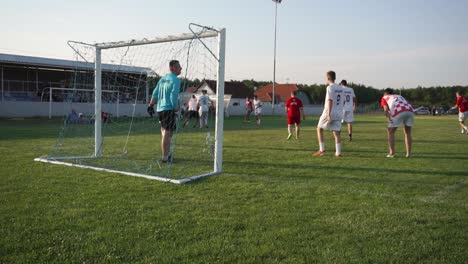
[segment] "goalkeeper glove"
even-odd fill
[[[151,105],[148,105],[147,111],[150,116],[151,116],[152,118],[155,113],[155,111],[153,105],[149,104]]]

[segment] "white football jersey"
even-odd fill
[[[198,99],[198,103],[200,106],[201,111],[206,112],[208,111],[208,107],[209,97],[206,95],[201,95]]]
[[[332,121],[337,120],[342,120],[343,114],[343,107],[344,105],[343,100],[345,100],[344,92],[342,87],[335,83],[329,85],[326,89],[326,95],[324,109],[322,114],[323,116],[327,116],[329,111],[328,106],[328,100],[332,100],[332,104],[331,115]]]
[[[254,98],[254,105],[255,109],[257,109],[262,107],[262,101],[259,99],[255,100]]]
[[[197,103],[198,103],[196,98],[191,98],[188,103],[188,110],[191,111],[197,111]]]
[[[344,111],[353,111],[354,106],[354,102],[355,94],[353,89],[349,87],[343,86],[344,96]]]

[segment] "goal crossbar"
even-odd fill
[[[169,42],[182,41],[196,39],[209,38],[218,36],[218,32],[214,31],[205,31],[207,32],[195,33],[196,34],[190,33],[185,33],[177,35],[161,37],[157,37],[150,39],[145,38],[137,40],[133,39],[133,40],[122,41],[112,42],[107,42],[92,44],[76,41],[69,41],[69,43],[73,43],[86,45],[93,46],[100,49],[106,49],[126,47],[153,44]]]

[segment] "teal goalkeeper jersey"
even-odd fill
[[[174,73],[169,73],[162,77],[157,84],[153,92],[152,97],[157,100],[157,112],[169,110],[174,110],[178,108],[178,98],[180,90],[180,80]]]

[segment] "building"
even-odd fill
[[[93,113],[93,107],[84,105],[92,105],[94,101],[94,63],[78,61],[8,54],[0,54],[0,100],[2,104],[0,108],[0,116],[4,117],[17,116],[62,116],[65,109],[58,104],[71,103],[77,104],[80,111],[87,113]],[[125,114],[126,104],[136,103],[145,105],[148,100],[149,90],[147,86],[148,75],[152,71],[147,68],[122,65],[102,64],[102,100],[104,108],[115,109],[110,104],[121,103],[121,114]]]
[[[292,91],[298,91],[297,97],[301,99],[304,105],[307,105],[311,103],[310,97],[307,92],[302,90],[295,84],[275,84],[275,104],[281,104],[285,102],[290,98]],[[273,98],[273,84],[268,84],[256,90],[255,95],[257,95],[260,100],[267,103],[271,103]]]
[[[245,102],[247,97],[252,97],[253,95],[252,91],[243,83],[238,81],[226,81],[224,90],[225,98],[225,107],[227,115],[242,115],[245,111]],[[207,95],[214,99],[216,94],[217,82],[213,80],[204,80],[196,87],[191,87],[187,89],[186,94],[183,98],[189,98],[189,95],[194,94],[201,94],[203,89],[207,91]]]
[[[57,59],[7,54],[0,54],[0,77],[1,95],[2,101],[48,101],[47,95],[44,99],[44,93],[48,94],[51,87],[58,88],[94,89],[94,63]],[[121,65],[102,64],[102,90],[117,90],[129,85],[129,83],[138,83],[142,88],[138,97],[147,100],[146,81],[148,73],[150,69],[139,67],[133,67]],[[126,99],[125,92],[132,94],[132,91],[122,91],[122,100]],[[57,92],[56,101],[63,100],[60,96],[61,92]],[[116,82],[116,73],[119,73],[119,78]]]

